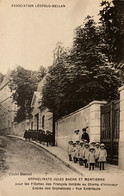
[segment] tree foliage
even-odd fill
[[[124,76],[123,72],[124,68],[123,56],[124,36],[124,32],[123,28],[124,18],[122,12],[123,12],[118,3],[104,0],[101,4],[101,9],[99,13],[100,18],[100,22],[98,23],[95,22],[93,17],[89,16],[86,17],[82,25],[78,26],[74,31],[73,44],[70,49],[65,49],[61,42],[57,43],[56,47],[53,53],[53,64],[48,69],[47,75],[46,70],[42,65],[38,72],[30,71],[18,66],[17,70],[12,73],[11,78],[10,88],[14,91],[13,97],[16,102],[18,106],[18,110],[16,120],[19,121],[25,119],[30,113],[30,106],[33,93],[36,90],[37,82],[45,76],[46,80],[45,84],[43,88],[42,102],[49,110],[53,112],[56,119],[57,119],[84,106],[85,106],[94,100],[105,100],[109,102],[112,100],[119,98],[118,88],[124,83]]]
[[[4,78],[4,76],[0,71],[0,84],[1,84]]]
[[[38,81],[41,81],[45,76],[47,72],[46,68],[42,65],[41,65],[38,70],[38,72],[36,72],[38,79]]]
[[[123,61],[124,64],[124,2],[122,1],[114,1],[112,2],[104,0],[101,3],[101,9],[99,13],[100,19],[100,24],[102,25],[101,36],[100,34],[102,47],[102,52],[106,54],[109,59],[109,61],[113,63],[117,68],[118,66],[118,64]]]
[[[13,99],[16,103],[18,107],[17,115],[16,116],[15,121],[19,122],[23,120],[28,117],[29,117],[31,109],[31,102],[33,95],[34,91],[36,91],[39,78],[38,79],[39,72],[29,70],[22,68],[24,67],[18,66],[16,70],[12,71],[10,81],[10,88],[13,93]]]
[[[118,88],[122,83],[119,76],[119,70],[115,68],[104,51],[101,43],[101,39],[100,35],[104,28],[95,24],[93,17],[87,16],[82,26],[78,26],[75,30],[72,49],[71,47],[70,51],[63,48],[60,43],[57,47],[56,46],[53,64],[49,69],[48,74],[46,78],[46,83],[43,89],[43,96],[42,100],[44,105],[50,109],[54,113],[56,118],[59,118],[64,115],[74,111],[79,108],[84,106],[94,100],[103,100],[110,101],[118,98],[119,94],[118,93]]]
[[[61,43],[57,43],[57,45],[54,51],[54,58],[53,65],[49,67],[48,74],[47,72],[46,78],[46,82],[43,88],[43,95],[42,100],[43,104],[49,108],[55,115],[56,119],[58,117],[60,117],[60,112],[62,116],[63,115],[65,114],[65,102],[61,101],[66,97],[66,89],[65,89],[68,83],[67,79],[66,74],[68,67],[68,66],[65,59],[66,59],[67,51],[65,51],[65,50]]]

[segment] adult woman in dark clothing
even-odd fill
[[[86,133],[86,129],[89,127],[84,128],[82,129],[83,133],[81,137],[81,140],[87,140],[88,144],[90,140],[89,137],[88,133]]]

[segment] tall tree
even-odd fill
[[[121,84],[118,70],[115,69],[109,61],[108,58],[101,50],[100,38],[99,37],[101,28],[94,23],[93,17],[88,16],[85,20],[84,24],[76,28],[74,37],[73,46],[70,52],[64,52],[60,45],[55,49],[56,53],[55,58],[53,65],[49,69],[48,74],[46,78],[46,84],[43,89],[43,101],[44,105],[48,107],[50,110],[55,112],[57,118],[74,111],[86,105],[90,102],[94,100],[104,100],[109,101],[118,98],[118,88]]]
[[[76,83],[75,94],[75,95],[78,99],[77,108],[80,106],[83,106],[89,103],[90,101],[95,100],[104,100],[109,101],[113,99],[117,99],[118,95],[118,88],[121,84],[121,82],[119,76],[118,70],[115,69],[109,61],[108,57],[106,54],[102,53],[101,46],[101,41],[100,37],[101,31],[101,27],[97,25],[94,21],[93,17],[87,16],[85,20],[84,25],[77,28],[76,28],[73,47],[71,53],[70,59],[73,63],[74,65],[72,71],[74,78],[74,87]]]
[[[38,70],[38,72],[36,72],[38,79],[38,81],[41,81],[45,76],[47,72],[47,69],[42,65],[41,65]]]
[[[60,117],[60,116],[65,114],[65,108],[63,102],[64,104],[65,92],[65,87],[67,83],[66,79],[66,75],[67,65],[65,60],[66,58],[66,52],[64,48],[61,43],[57,43],[56,47],[54,51],[54,56],[53,65],[49,67],[48,74],[47,72],[46,78],[46,82],[43,89],[43,95],[42,100],[43,104],[49,108],[51,112],[53,112],[56,118]]]
[[[101,3],[101,9],[99,13],[100,19],[100,21],[102,29],[100,37],[101,37],[102,51],[108,58],[110,62],[112,62],[115,67],[119,67],[118,66],[122,61],[124,64],[124,1],[116,1],[116,0],[111,2],[106,0],[103,0]]]
[[[24,67],[18,66],[16,70],[12,71],[10,81],[10,89],[12,90],[13,94],[13,99],[16,103],[18,107],[17,115],[16,116],[15,121],[19,122],[23,120],[27,117],[29,117],[30,113],[31,107],[30,108],[32,97],[34,92],[37,88],[38,79],[37,76],[36,72],[31,71],[23,68]]]

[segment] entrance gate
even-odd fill
[[[119,134],[119,130],[120,112],[120,102],[118,101],[112,101],[112,102],[107,104],[103,106],[101,106],[101,137],[100,142],[105,144],[108,156],[107,157],[107,162],[114,165],[118,165],[118,152]]]

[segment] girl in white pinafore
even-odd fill
[[[93,171],[94,170],[95,162],[95,151],[94,153],[95,149],[94,147],[90,147],[90,151],[88,155],[89,171],[90,169],[91,171],[91,167]]]
[[[71,155],[72,159],[74,162],[75,164],[76,162],[76,142],[73,142],[73,147],[71,151]]]
[[[76,163],[79,159],[79,155],[80,147],[80,141],[78,140],[76,141],[76,145],[75,158]]]
[[[85,145],[84,152],[84,156],[85,168],[88,168],[88,161],[87,163],[89,152],[89,144],[87,142]]]
[[[99,156],[98,161],[100,165],[100,170],[103,169],[104,171],[105,167],[104,169],[104,164],[106,161],[107,156],[107,152],[105,148],[105,145],[103,144],[100,145],[100,150],[98,156],[98,158]]]
[[[68,152],[69,161],[72,161],[72,157],[73,145],[73,141],[69,141],[68,144],[67,152]]]
[[[84,151],[84,142],[82,140],[80,143],[79,156],[79,165],[83,165],[83,161]]]
[[[99,167],[99,161],[98,163],[100,149],[100,143],[96,143],[95,146],[96,146],[95,151],[95,166],[98,167]]]
[[[80,141],[80,137],[79,130],[75,130],[73,135],[72,136],[72,140],[74,144],[76,141]]]

